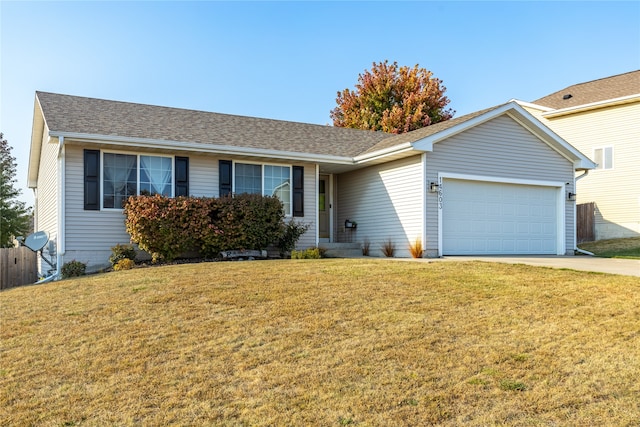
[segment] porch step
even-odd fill
[[[328,258],[347,258],[362,257],[362,249],[360,243],[320,243],[319,246],[320,248],[325,250],[324,256]]]

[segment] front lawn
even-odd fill
[[[7,290],[0,293],[0,417],[5,425],[123,425],[528,425],[638,425],[640,420],[640,278],[525,266],[479,262],[400,263],[383,259],[333,260],[329,259],[188,264],[130,270]]]
[[[585,242],[578,245],[578,248],[591,252],[600,257],[613,258],[640,259],[640,237],[634,237],[628,238],[602,240],[591,242]]]

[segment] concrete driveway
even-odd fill
[[[640,260],[601,258],[596,257],[579,255],[573,256],[557,256],[545,255],[543,256],[448,256],[436,259],[421,259],[425,261],[460,261],[477,260],[489,262],[496,262],[560,268],[623,275],[636,276],[640,277]]]

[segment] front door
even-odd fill
[[[330,239],[330,209],[329,176],[320,174],[319,179],[318,205],[319,213],[319,238],[324,239]]]

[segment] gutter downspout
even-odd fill
[[[577,243],[577,236],[575,232],[574,234],[574,251],[580,253],[591,256],[595,256],[595,254],[578,248]],[[575,178],[574,179],[574,192],[576,188],[576,182],[581,179],[587,176],[589,172],[589,170],[585,170],[583,174]],[[574,222],[576,217],[577,204],[578,203],[574,204]]]
[[[56,252],[56,271],[55,275],[56,279],[61,278],[61,270],[65,253],[65,231],[66,227],[65,214],[65,160],[65,141],[64,136],[59,136],[59,146],[57,160],[57,176],[58,190],[57,229],[58,227],[57,234],[58,246]]]

